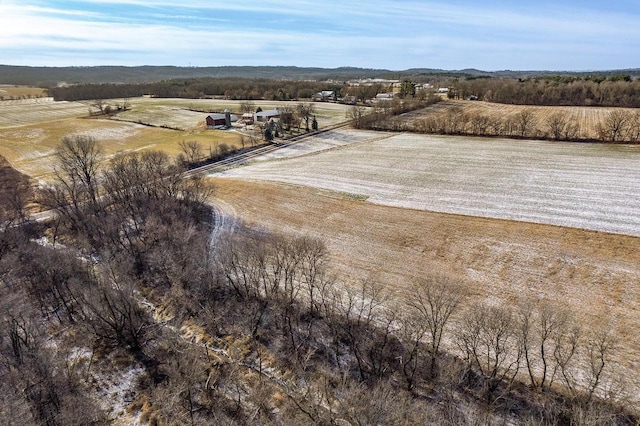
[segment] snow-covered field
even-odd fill
[[[292,158],[279,161],[264,161],[222,172],[220,176],[275,181],[322,188],[367,197],[368,201],[380,204],[425,210],[566,226],[640,236],[640,146],[566,143],[518,140],[374,133],[349,130],[338,130],[309,139],[301,144],[345,145],[309,155],[291,152]]]
[[[15,100],[5,101],[0,104],[0,128],[9,127],[15,127],[47,122],[49,121],[88,115],[88,105],[78,102],[54,102],[52,98],[36,98],[38,99]]]

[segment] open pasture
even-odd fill
[[[193,111],[177,106],[172,106],[166,103],[158,104],[147,104],[133,103],[129,110],[121,112],[113,116],[113,120],[132,122],[143,124],[155,127],[165,127],[173,129],[188,130],[206,127],[205,122],[206,113]]]
[[[154,149],[163,151],[174,157],[181,152],[179,145],[180,141],[197,141],[202,147],[205,155],[216,150],[218,146],[225,144],[230,148],[236,148],[241,146],[239,133],[214,130],[205,130],[204,121],[206,114],[187,110],[187,100],[181,100],[137,98],[130,102],[131,109],[120,114],[133,114],[131,122],[105,117],[89,117],[90,102],[54,102],[50,97],[36,99],[0,101],[0,155],[4,156],[16,169],[34,178],[47,180],[53,170],[55,162],[52,154],[64,136],[83,135],[94,137],[101,145],[104,154],[108,158],[119,153],[145,149]],[[163,125],[187,130],[173,130],[159,127]],[[115,105],[123,100],[110,100],[106,104]],[[146,125],[138,124],[138,120]]]
[[[173,156],[180,153],[179,142],[184,141],[198,141],[206,153],[217,146],[224,143],[230,147],[240,147],[240,137],[236,132],[213,131],[179,131],[145,126],[138,124],[106,119],[94,119],[72,118],[27,126],[0,129],[0,155],[4,156],[15,168],[32,177],[47,180],[55,164],[53,153],[64,136],[81,135],[94,137],[100,144],[103,152],[107,158],[120,153],[148,149],[161,150]]]
[[[349,193],[377,204],[448,213],[558,225],[640,236],[640,146],[566,143],[519,140],[470,138],[386,133],[369,142],[361,142],[307,156],[301,156],[281,161],[263,162],[226,171],[221,176],[282,182]],[[344,131],[324,133],[324,139],[333,134],[338,139]]]
[[[187,129],[203,127],[206,113],[196,111],[221,112],[229,108],[234,114],[241,114],[240,106],[243,101],[212,99],[189,99],[140,97],[142,98],[129,98],[130,110],[117,114],[116,119],[138,122],[159,126],[163,125],[183,129]],[[320,127],[330,126],[345,121],[347,112],[349,107],[346,105],[322,102],[313,103],[317,120]],[[260,107],[264,110],[274,109],[286,105],[294,109],[300,101],[272,101],[256,100],[252,101],[256,108]]]

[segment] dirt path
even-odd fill
[[[640,292],[637,283],[640,277],[640,238],[562,227],[430,212],[382,206],[351,199],[346,194],[283,184],[225,179],[214,179],[218,186],[217,197],[231,205],[242,219],[263,228],[287,232],[313,235],[325,240],[331,253],[335,271],[348,282],[371,275],[400,294],[413,277],[440,271],[459,276],[467,285],[470,299],[511,306],[537,299],[551,300],[570,311],[577,322],[588,327],[594,325],[611,327],[620,340],[619,358],[640,390],[637,374],[640,368]]]
[[[214,246],[224,235],[233,233],[236,227],[238,218],[233,206],[223,200],[218,198],[213,198],[209,204],[212,209],[212,212],[214,220],[210,238],[210,245]]]

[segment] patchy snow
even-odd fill
[[[140,366],[135,366],[126,370],[119,370],[110,375],[102,374],[97,379],[98,393],[101,397],[101,402],[105,410],[109,413],[110,417],[120,417],[125,414],[127,405],[133,398],[133,394],[137,378],[145,372],[144,368]]]
[[[225,171],[217,176],[275,181],[367,196],[370,202],[386,205],[432,211],[549,224],[640,236],[640,146],[589,144],[399,134],[365,142],[372,132],[362,132],[364,137],[339,148],[282,161],[255,162],[250,165]],[[311,146],[320,142],[311,137],[308,142]],[[343,131],[328,132],[340,135]]]
[[[73,135],[93,137],[96,141],[115,140],[123,140],[132,136],[146,127],[142,125],[135,123],[119,122],[109,121],[107,127],[100,127],[76,133]]]
[[[0,128],[7,127],[17,127],[27,125],[68,118],[86,116],[88,112],[88,106],[79,102],[65,102],[67,101],[54,102],[52,98],[39,98],[35,99],[4,101],[0,104]]]

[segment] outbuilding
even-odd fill
[[[253,124],[254,122],[254,115],[251,113],[245,113],[242,115],[242,119],[245,124]]]
[[[269,110],[257,112],[253,115],[254,119],[254,122],[267,122],[271,120],[272,119],[279,119],[280,115],[280,113],[278,109],[273,109],[275,110]]]
[[[232,122],[238,121],[238,117],[234,114],[230,114],[228,111],[224,113],[215,113],[211,114],[206,117],[206,121],[207,127],[230,127]]]
[[[333,100],[335,97],[335,92],[333,91],[326,90],[316,93],[313,97],[313,99],[317,101],[324,101]]]

